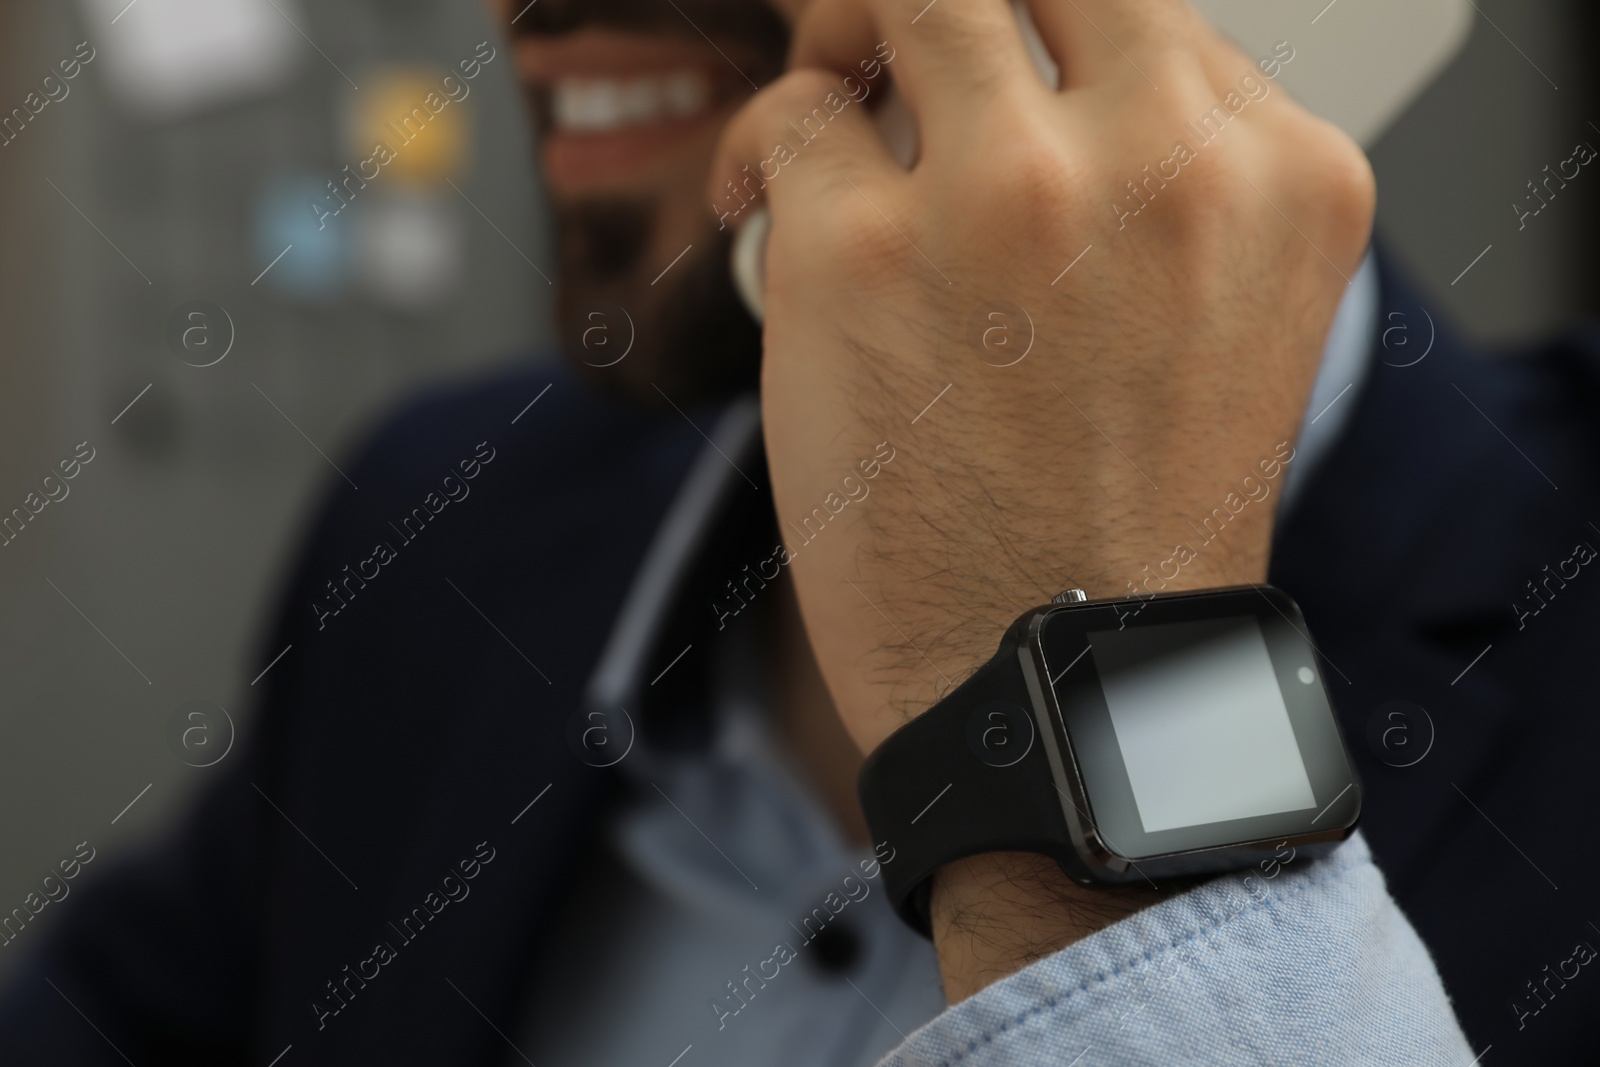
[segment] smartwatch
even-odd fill
[[[1149,882],[1249,867],[1285,844],[1314,857],[1351,835],[1360,812],[1361,790],[1319,670],[1318,655],[1297,605],[1282,590],[1262,585],[1095,601],[1076,588],[1021,616],[1005,633],[996,656],[924,714],[897,730],[867,758],[858,787],[873,839],[892,846],[891,861],[881,864],[885,887],[902,918],[927,935],[932,875],[942,864],[989,851],[1028,851],[1051,856],[1071,879],[1085,885]]]

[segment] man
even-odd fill
[[[1168,2],[1039,5],[1035,15],[1066,76],[1060,96],[1031,80],[1003,5],[938,6],[924,16],[891,0],[796,9],[795,72],[726,121],[781,66],[784,26],[752,3],[544,3],[518,16],[518,59],[546,128],[545,162],[561,230],[564,345],[586,380],[544,367],[409,411],[369,447],[354,492],[333,499],[288,589],[259,732],[177,842],[74,898],[71,924],[12,989],[3,1029],[17,1059],[74,1062],[621,1062],[866,1062],[930,1019],[900,1053],[937,1062],[1416,1061],[1428,1056],[1531,1058],[1578,1048],[1587,919],[1554,899],[1594,883],[1593,859],[1558,845],[1584,804],[1590,724],[1569,715],[1580,690],[1584,508],[1595,500],[1592,356],[1562,348],[1531,364],[1490,368],[1461,358],[1446,335],[1414,366],[1366,366],[1359,389],[1306,422],[1347,419],[1336,443],[1299,438],[1297,499],[1275,530],[1270,506],[1246,509],[1171,580],[1181,589],[1261,580],[1273,538],[1273,578],[1305,606],[1366,784],[1367,836],[1437,959],[1475,1048],[1460,1041],[1429,964],[1355,842],[1317,864],[1284,858],[1258,901],[1219,879],[1193,891],[1081,890],[1031,855],[983,855],[945,868],[933,895],[933,946],[895,925],[877,879],[896,854],[866,836],[852,783],[863,754],[980,664],[1017,613],[1072,584],[1109,596],[1171,556],[1174,534],[1297,430],[1335,308],[1362,256],[1371,201],[1358,153],[1276,93],[1249,92],[1226,134],[1153,182],[1143,168],[1174,157],[1171,135],[1254,69]],[[756,372],[754,336],[724,279],[727,230],[758,190],[774,213],[761,389],[765,461],[749,405],[727,402]],[[923,156],[910,175],[892,165],[842,78],[870,56],[889,69],[923,127]],[[967,338],[1000,300],[1031,310],[1041,348],[1011,367]],[[1396,698],[1431,708],[1436,753],[1397,769],[1395,722],[1421,736],[1423,717],[1382,710]],[[768,921],[831,900],[782,957]],[[1382,314],[1420,330],[1423,309],[1391,290]],[[775,501],[787,575],[765,579]],[[821,136],[782,131],[824,101]],[[793,158],[742,186],[782,139]],[[1145,196],[1105,203],[1137,176]]]

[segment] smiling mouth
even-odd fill
[[[682,169],[707,152],[716,127],[751,93],[744,71],[724,52],[680,37],[586,27],[569,35],[525,37],[518,42],[520,75],[532,101],[542,139],[541,151],[548,188],[560,195],[638,191],[660,177],[664,168]]]
[[[562,77],[539,93],[544,177],[551,191],[564,195],[617,192],[649,186],[661,169],[682,166],[708,151],[707,141],[737,104],[737,94],[719,92],[714,80],[702,69],[684,68],[648,75]]]

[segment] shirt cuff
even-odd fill
[[[1427,950],[1388,893],[1360,833],[1325,857],[1269,859],[1250,872],[1226,875],[1135,914],[988,987],[922,1026],[882,1061],[883,1067],[1045,1067],[1162,1063],[1217,1064],[1391,1063],[1465,1065],[1474,1059]]]

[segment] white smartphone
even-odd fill
[[[1276,0],[1193,0],[1195,7],[1249,56],[1277,61],[1275,81],[1312,112],[1336,124],[1364,146],[1369,148],[1458,52],[1470,32],[1473,13],[1471,0]],[[732,249],[732,272],[742,299],[758,321],[763,318],[765,246],[770,220],[763,207],[738,234]],[[916,134],[911,118],[891,89],[875,115],[887,143],[907,166],[916,156]],[[1036,67],[1048,84],[1058,84],[1058,71],[1038,35],[1023,0],[1011,0]]]

